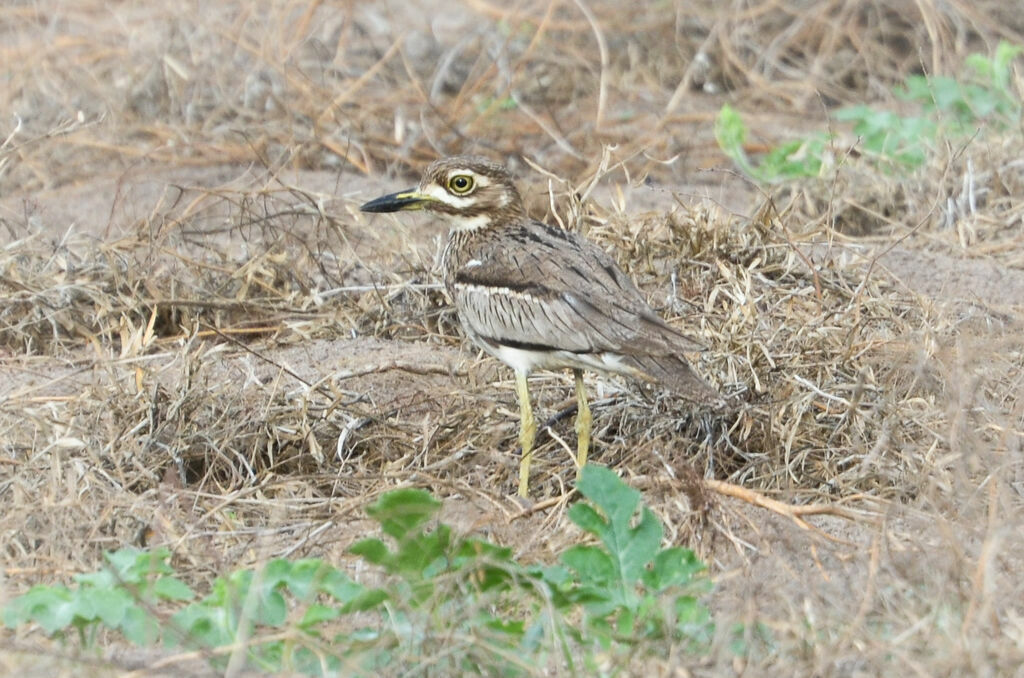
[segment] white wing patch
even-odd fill
[[[531,303],[538,304],[543,303],[539,298],[530,293],[511,289],[506,287],[487,286],[475,284],[456,282],[455,287],[469,293],[489,296],[497,294],[510,296],[520,298]],[[466,268],[471,267],[467,264]]]

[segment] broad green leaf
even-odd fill
[[[584,530],[601,539],[608,529],[608,524],[604,517],[596,510],[592,507],[582,502],[578,502],[570,507],[568,514],[571,521]]]
[[[84,588],[76,592],[75,597],[77,601],[77,615],[86,620],[98,619],[111,628],[117,628],[125,617],[126,611],[135,606],[135,601],[129,592],[123,588],[105,589]]]
[[[335,568],[332,568],[317,580],[317,592],[325,593],[340,602],[346,603],[352,601],[367,591],[366,587],[354,581],[346,575]]]
[[[144,647],[155,643],[160,636],[160,626],[156,619],[138,606],[132,606],[126,610],[122,623],[118,626],[126,638],[136,645]]]
[[[640,501],[640,493],[627,485],[612,471],[605,467],[596,465],[584,466],[578,488],[585,497],[600,508],[614,529],[625,527],[632,518]]]
[[[163,599],[180,601],[193,599],[195,594],[188,586],[178,579],[173,577],[162,577],[154,583],[153,591],[156,595]]]
[[[261,570],[261,578],[262,586],[271,589],[277,588],[280,585],[288,585],[291,580],[293,572],[293,563],[287,560],[278,558],[270,560],[264,564]]]
[[[290,571],[286,581],[288,588],[295,597],[300,600],[308,600],[313,597],[320,588],[323,581],[335,573],[339,574],[336,568],[320,559],[302,559],[291,563]]]
[[[567,567],[572,568],[583,583],[595,585],[604,585],[615,581],[618,577],[618,571],[610,555],[602,549],[592,546],[577,545],[570,548],[562,554],[561,560]]]
[[[440,508],[440,502],[424,490],[407,488],[392,491],[384,494],[373,504],[367,507],[367,513],[380,524],[383,532],[396,539],[400,540],[432,518]]]
[[[182,638],[175,635],[168,635],[164,640],[170,647],[176,647],[180,643],[190,646],[214,647],[230,641],[227,635],[223,633],[222,612],[218,607],[208,607],[202,603],[194,603],[180,610],[171,617],[171,625],[182,632]]]
[[[385,601],[390,599],[388,592],[382,589],[367,589],[346,603],[342,609],[344,613],[360,612],[373,609],[377,607]]]
[[[595,465],[587,465],[584,469],[578,486],[582,494],[601,509],[607,519],[597,526],[595,534],[602,540],[617,569],[617,574],[623,586],[632,586],[636,584],[647,565],[654,557],[658,550],[663,532],[661,524],[645,506],[641,512],[641,518],[635,528],[629,526],[640,503],[640,493],[629,487],[609,469]],[[570,509],[569,516],[574,522],[580,517],[588,525],[594,526],[592,513],[576,504]]]
[[[496,618],[491,618],[484,622],[484,626],[494,631],[498,631],[502,634],[512,636],[518,639],[522,637],[525,631],[525,623],[521,620],[510,620],[508,621]]]
[[[640,524],[629,530],[620,541],[620,559],[623,576],[626,581],[635,583],[639,580],[648,564],[653,560],[659,549],[663,533],[662,525],[647,507],[642,508]]]
[[[689,638],[698,643],[705,643],[710,641],[714,631],[714,627],[709,610],[695,598],[690,596],[679,596],[674,603],[677,625],[677,632],[685,638]]]
[[[305,630],[328,621],[333,621],[341,616],[342,611],[335,607],[314,603],[307,608],[298,625]]]
[[[390,561],[391,555],[386,546],[381,540],[374,538],[368,538],[359,541],[354,544],[348,549],[350,553],[361,556],[371,563],[378,565],[384,565]]]
[[[165,546],[149,551],[129,547],[114,552],[109,551],[104,553],[104,557],[111,565],[118,580],[125,583],[141,583],[158,574],[173,574],[173,568],[169,565],[170,551]]]
[[[649,590],[659,592],[673,586],[684,586],[692,582],[694,576],[706,568],[691,550],[678,547],[671,547],[662,550],[655,557],[650,569],[644,573],[644,583]]]
[[[108,570],[103,570],[96,572],[75,574],[73,578],[80,586],[104,590],[108,590],[119,585],[122,581],[115,574]]]
[[[275,590],[266,594],[260,602],[260,607],[258,616],[256,620],[259,624],[275,627],[281,627],[287,619],[287,605],[283,595],[278,591]]]
[[[48,586],[38,585],[8,603],[4,609],[4,623],[11,628],[29,621],[34,621],[40,625],[48,635],[52,635],[57,631],[68,626],[76,613],[76,604],[72,599],[72,593],[63,586]]]

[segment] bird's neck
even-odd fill
[[[504,229],[515,228],[524,218],[522,209],[509,209],[502,212],[491,212],[468,215],[459,215],[449,214],[445,215],[450,227],[449,236],[442,258],[441,266],[446,286],[450,287],[453,283],[456,271],[467,266],[471,266],[474,259],[482,260],[487,258],[488,250],[501,241],[500,234]]]
[[[480,229],[459,229],[452,227],[449,233],[448,241],[443,252],[441,262],[441,269],[445,286],[448,288],[449,294],[452,294],[455,274],[472,257],[468,253],[472,242],[477,239]]]
[[[452,233],[461,232],[471,232],[483,230],[492,226],[494,221],[494,216],[491,214],[476,214],[471,216],[453,215],[448,217],[450,229]]]
[[[500,231],[507,226],[507,222],[497,221],[484,227],[474,228],[458,228],[452,226],[441,260],[441,269],[444,281],[449,293],[453,295],[453,287],[457,273],[464,269],[471,269],[489,260],[491,250],[498,245],[495,241],[500,239]]]

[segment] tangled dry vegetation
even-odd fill
[[[611,250],[667,318],[705,338],[699,369],[744,403],[728,416],[698,412],[624,381],[591,375],[597,460],[633,479],[679,541],[696,542],[721,580],[717,616],[771,626],[777,643],[758,671],[842,676],[910,661],[922,674],[1019,667],[1024,655],[1021,597],[1024,394],[1024,172],[1020,129],[950,145],[925,167],[897,180],[856,162],[856,139],[837,129],[836,164],[825,176],[763,193],[728,171],[696,173],[695,168],[726,167],[710,135],[715,112],[725,99],[749,110],[765,146],[828,121],[827,110],[843,102],[892,101],[891,88],[909,72],[955,72],[967,54],[1004,39],[1024,45],[1024,25],[1011,3],[820,2],[679,3],[627,14],[613,2],[469,2],[331,6],[285,1],[204,6],[201,17],[147,3],[108,12],[99,2],[14,4],[0,9],[0,54],[9,66],[1,97],[8,105],[0,157],[0,501],[0,539],[7,592],[95,567],[101,551],[133,543],[167,543],[194,579],[277,555],[341,558],[363,526],[360,509],[399,483],[427,487],[463,510],[464,527],[491,530],[540,560],[573,538],[560,507],[523,516],[514,502],[516,407],[509,373],[465,345],[434,270],[442,236],[430,222],[369,221],[355,207],[384,188],[403,187],[423,164],[439,155],[473,151],[512,161],[538,218],[565,221]],[[778,525],[774,550],[754,524],[769,518],[712,498],[700,477],[729,482],[793,504],[828,503],[858,508],[853,525],[821,523],[846,544],[826,557]],[[532,381],[538,410],[553,417],[534,462],[538,498],[562,499],[573,478],[564,444],[573,445],[570,390],[563,375],[539,375]],[[725,639],[708,672],[735,667]],[[817,584],[798,574],[774,588],[779,571],[819,572]]]

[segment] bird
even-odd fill
[[[577,473],[586,464],[591,438],[592,417],[583,380],[584,370],[621,375],[664,386],[694,404],[720,409],[724,401],[718,390],[697,374],[683,354],[705,350],[700,341],[667,324],[651,307],[637,287],[610,256],[595,243],[574,232],[529,218],[512,175],[504,166],[483,157],[462,155],[436,160],[427,167],[417,187],[373,199],[359,207],[363,212],[378,213],[424,210],[448,221],[450,232],[440,261],[444,284],[465,333],[481,349],[513,369],[520,410],[519,442],[521,450],[518,495],[529,496],[529,475],[537,426],[531,404],[527,378],[534,370],[573,370],[576,397]]]

